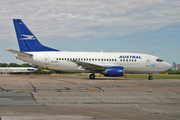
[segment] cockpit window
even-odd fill
[[[165,61],[164,60],[160,58],[159,58],[157,59],[156,60],[156,61],[161,62]]]

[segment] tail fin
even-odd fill
[[[17,37],[18,43],[19,43],[19,47],[21,52],[29,52],[44,51],[60,51],[52,48],[50,48],[45,46],[41,44],[38,40],[31,32],[22,21],[21,19],[13,19],[15,29]]]
[[[38,66],[37,65],[33,65],[32,68],[37,68]]]

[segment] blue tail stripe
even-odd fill
[[[37,65],[33,65],[32,68],[37,68],[38,66]]]
[[[60,51],[52,48],[50,48],[45,46],[41,44],[38,40],[33,34],[26,26],[22,21],[21,19],[13,19],[15,29],[17,37],[18,43],[19,43],[19,47],[21,52],[28,52],[43,51]]]

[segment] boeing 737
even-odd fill
[[[149,74],[148,80],[152,80],[153,79],[152,75],[158,75],[160,71],[161,72],[166,70],[171,69],[171,65],[158,57],[152,55],[146,54],[134,53],[116,52],[118,53],[108,52],[72,52],[62,51],[48,47],[42,45],[29,29],[26,26],[22,21],[21,19],[13,19],[13,21],[19,45],[20,51],[13,50],[9,49],[5,49],[8,51],[14,53],[17,59],[33,64],[47,68],[66,72],[87,73],[91,73],[89,76],[90,79],[95,79],[95,73],[100,73],[105,75],[103,76],[108,76],[113,77],[122,76],[126,73],[137,74]]]

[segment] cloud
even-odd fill
[[[14,31],[12,23],[12,19],[18,18],[23,20],[24,22],[30,29],[36,35],[43,38],[57,36],[55,37],[62,36],[74,39],[81,38],[97,38],[102,39],[107,37],[116,36],[121,36],[154,30],[170,25],[173,25],[180,22],[180,0],[149,0],[145,1],[141,0],[93,0],[35,0],[28,1],[20,0],[7,0],[5,1],[0,1],[0,13],[1,17],[0,24],[0,30],[2,34],[0,35],[0,39],[5,40],[14,40]]]

